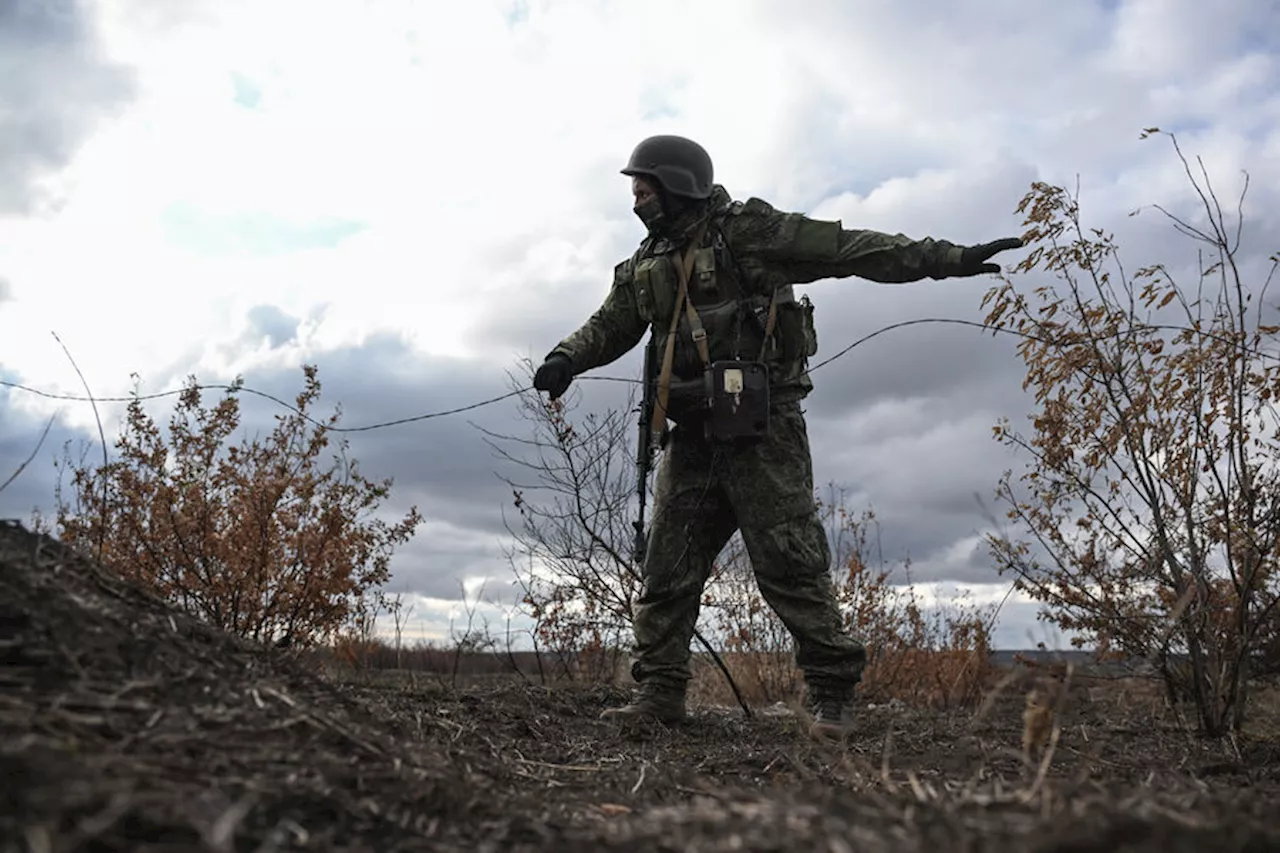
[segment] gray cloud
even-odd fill
[[[255,305],[248,311],[249,327],[244,336],[244,343],[256,343],[265,338],[271,348],[277,348],[294,340],[301,320],[272,305]]]
[[[48,516],[54,513],[54,491],[57,478],[54,462],[67,454],[77,461],[86,453],[101,454],[101,449],[96,437],[66,425],[56,416],[45,435],[44,430],[51,416],[35,416],[12,405],[22,392],[0,386],[0,422],[5,426],[0,432],[0,484],[17,475],[0,493],[0,518],[18,519],[28,524],[36,510]],[[0,368],[0,377],[11,382],[22,381],[19,377]]]
[[[26,215],[36,213],[57,200],[42,181],[66,165],[102,119],[133,96],[134,82],[131,73],[105,56],[97,38],[89,5],[73,1],[10,0],[0,5],[0,101],[6,105],[0,117],[0,215]]]
[[[3,276],[0,276],[0,303],[11,300],[12,298],[12,286],[8,279]]]

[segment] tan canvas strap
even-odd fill
[[[710,365],[709,347],[705,330],[698,314],[691,300],[686,299],[684,304],[691,331],[691,336],[705,367]]]
[[[700,245],[708,223],[704,220],[699,226],[677,268],[679,283],[676,303],[667,337],[666,346],[658,380],[656,405],[653,410],[651,429],[654,441],[658,441],[665,429],[674,359],[675,341],[682,309],[688,306],[694,340],[704,361],[709,361],[709,357],[705,331],[691,303],[687,303],[689,282],[696,252]]]

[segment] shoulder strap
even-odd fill
[[[676,305],[671,320],[658,382],[656,403],[654,407],[651,429],[655,441],[659,440],[665,428],[674,358],[675,341],[682,309],[686,309],[693,331],[693,338],[704,361],[710,363],[705,331],[692,304],[688,300],[688,285],[696,252],[701,244],[707,224],[704,219],[695,233],[677,267],[679,282]]]

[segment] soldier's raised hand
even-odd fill
[[[999,273],[1002,268],[996,263],[985,263],[990,257],[999,252],[1022,247],[1025,243],[1019,238],[1005,238],[998,240],[964,248],[961,257],[961,271],[956,275],[961,276],[971,276],[986,273]]]

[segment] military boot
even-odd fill
[[[683,720],[686,714],[685,710],[686,690],[682,687],[643,681],[637,689],[632,702],[624,706],[606,709],[600,714],[601,719],[617,722],[640,721],[656,721],[668,724],[674,724]]]
[[[852,712],[853,691],[822,690],[815,692],[811,705],[813,720],[809,730],[812,737],[819,738],[840,739],[851,734],[853,729]]]

